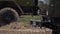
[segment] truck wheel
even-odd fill
[[[0,25],[5,25],[10,23],[13,22],[19,21],[19,16],[17,12],[17,11],[12,8],[4,8],[0,10]]]

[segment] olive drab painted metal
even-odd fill
[[[50,2],[48,14],[50,17],[56,18],[60,18],[60,0],[50,0]]]
[[[51,28],[52,30],[52,34],[60,34],[60,0],[50,0],[50,2],[48,12],[48,17],[49,15],[51,22],[49,23],[53,26]],[[49,27],[48,24],[47,26]]]

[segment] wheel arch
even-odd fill
[[[23,11],[22,10],[19,4],[17,4],[13,1],[1,1],[0,4],[0,9],[7,7],[9,7],[15,9],[19,15],[21,15]],[[20,7],[20,8],[19,9],[19,7]]]

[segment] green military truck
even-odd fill
[[[21,14],[25,14],[25,12],[29,13],[34,11],[35,10],[36,10],[36,5],[37,7],[38,0],[0,0],[0,25],[2,25],[12,22],[19,21],[19,17]],[[34,6],[34,10],[32,10],[33,8]],[[36,13],[36,11],[34,12]]]
[[[55,21],[57,21],[53,23],[55,24],[53,25],[60,26],[60,0],[50,0],[50,3],[48,12],[48,16],[49,16]]]
[[[48,27],[52,29],[52,34],[60,34],[60,0],[50,0],[49,4],[48,15],[50,18],[51,22],[45,25],[49,26]]]

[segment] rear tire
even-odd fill
[[[19,16],[17,12],[17,11],[12,8],[9,8],[7,7],[0,10],[0,25],[3,25],[8,24],[12,22],[16,22],[19,21]]]

